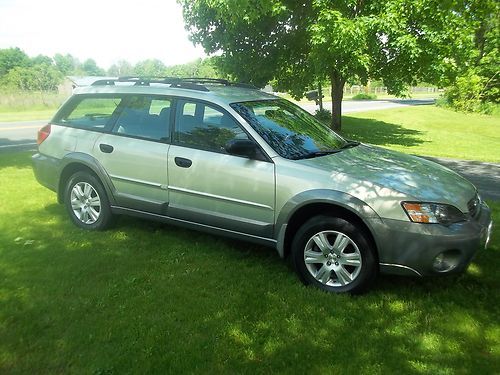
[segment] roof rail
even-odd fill
[[[188,77],[184,78],[170,77],[151,77],[129,76],[122,76],[115,79],[104,79],[98,80],[91,84],[91,86],[98,86],[115,85],[115,83],[134,83],[135,86],[150,86],[150,84],[168,84],[174,88],[180,88],[203,91],[211,91],[204,85],[219,85],[239,87],[251,89],[259,89],[251,84],[231,82],[225,79],[207,78],[200,78]]]

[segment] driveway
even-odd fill
[[[435,103],[435,99],[429,99],[398,99],[376,100],[347,100],[342,102],[342,114],[376,110],[380,110],[420,105],[429,105]],[[300,106],[313,114],[319,107],[314,104],[314,102],[309,103],[301,103]],[[331,110],[331,102],[324,102],[323,105],[325,109]]]
[[[47,123],[47,119],[43,121],[37,120],[35,121],[9,122],[0,122],[0,151],[8,151],[24,149],[32,147],[36,145],[37,132],[43,125]]]

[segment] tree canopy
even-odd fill
[[[458,79],[452,82],[445,95],[448,102],[455,109],[470,111],[488,112],[490,103],[500,103],[500,55],[499,51],[500,41],[500,2],[493,0],[469,0],[461,10],[460,14],[470,28],[470,36],[468,43],[473,47],[466,49],[471,53],[459,55],[457,66],[459,73]]]
[[[28,56],[23,51],[18,48],[9,48],[0,50],[0,78],[6,74],[7,74],[10,69],[17,67],[24,67],[30,65],[30,60]]]
[[[24,52],[18,48],[0,49],[0,87],[5,87],[9,90],[48,91],[54,91],[62,81],[64,76],[70,75],[79,76],[101,76],[105,75],[116,76],[127,76],[160,77],[166,76],[181,77],[200,77],[217,78],[221,76],[214,63],[215,58],[199,59],[183,64],[168,66],[158,59],[148,59],[138,62],[134,65],[123,59],[116,62],[106,71],[97,65],[96,61],[90,58],[81,63],[78,59],[70,54],[55,54],[53,58],[43,55],[39,55],[31,58]]]
[[[391,93],[402,94],[408,85],[414,84],[421,80],[436,84],[452,81],[458,72],[461,61],[466,61],[472,47],[469,23],[463,15],[473,3],[481,3],[481,0],[463,0],[445,1],[423,0],[233,0],[179,0],[182,6],[186,25],[194,42],[202,45],[208,54],[221,53],[220,68],[237,79],[261,86],[274,79],[279,89],[286,89],[298,98],[318,80],[329,79],[332,89],[332,128],[340,129],[343,88],[346,82],[360,81],[364,83],[369,79],[382,79]]]

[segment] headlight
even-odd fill
[[[447,225],[466,220],[466,218],[464,214],[454,206],[444,204],[428,203],[404,202],[403,201],[402,206],[412,222],[421,223],[437,223]]]

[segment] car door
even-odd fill
[[[172,142],[168,157],[169,185],[169,215],[181,219],[252,235],[267,238],[272,236],[274,220],[275,192],[275,182],[274,163],[264,157],[252,159],[228,154],[224,148],[226,142],[235,138],[248,139],[248,136],[237,122],[224,110],[216,106],[198,101],[183,99],[176,102],[175,125]]]
[[[116,120],[110,133],[101,135],[94,144],[94,155],[100,162],[108,174],[115,188],[115,198],[118,205],[127,208],[160,214],[166,214],[168,203],[168,189],[167,159],[169,146],[170,125],[170,108],[171,100],[165,97],[146,95],[131,95],[126,98],[116,115]]]

